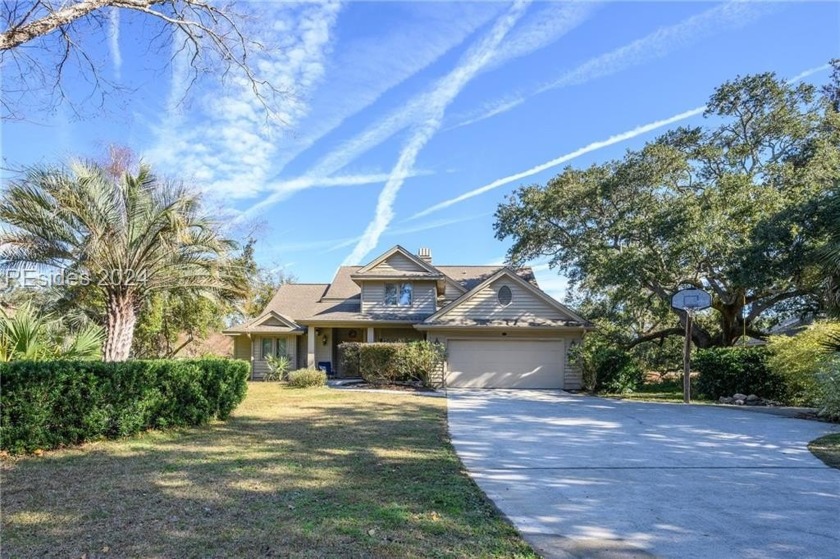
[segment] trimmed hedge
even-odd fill
[[[225,419],[245,397],[249,372],[248,362],[219,359],[193,360],[142,360],[113,363],[86,361],[20,361],[0,364],[0,448],[15,453],[54,448],[102,438],[119,438],[149,429],[202,425],[213,419]]]
[[[344,372],[350,375],[355,373],[371,384],[387,384],[396,382],[419,381],[423,386],[432,387],[432,377],[442,366],[445,359],[445,350],[443,345],[425,341],[414,341],[405,343],[394,342],[370,343],[347,342],[339,345],[340,357]]]
[[[344,376],[351,377],[355,377],[362,376],[359,369],[360,361],[360,348],[363,344],[359,342],[344,342],[338,345],[338,357],[340,370]]]
[[[748,395],[753,394],[763,398],[787,403],[790,397],[790,388],[784,375],[772,371],[768,366],[769,353],[766,347],[739,348],[735,347],[700,349],[692,360],[693,367],[700,372],[697,387],[699,393],[712,399],[717,399],[723,396],[730,397],[737,393]]]
[[[360,345],[359,351],[359,370],[362,377],[368,382],[374,384],[384,384],[409,380],[408,376],[401,374],[398,361],[400,352],[405,344],[397,343],[380,342]]]
[[[288,386],[294,388],[305,388],[326,386],[327,380],[327,376],[324,371],[313,369],[299,369],[288,373]]]

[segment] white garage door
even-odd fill
[[[563,388],[563,341],[496,340],[479,341],[451,340],[448,346],[448,368],[446,382],[448,387],[477,388]]]

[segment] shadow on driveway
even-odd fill
[[[718,407],[608,400],[553,391],[448,391],[449,430],[456,450],[475,481],[511,520],[530,543],[548,557],[641,557],[714,558],[836,557],[840,548],[840,471],[826,467],[806,449],[808,441],[836,430],[838,426]]]

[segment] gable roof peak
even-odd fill
[[[568,307],[547,294],[538,287],[520,276],[515,269],[508,266],[501,266],[497,271],[447,306],[441,309],[425,320],[423,324],[433,324],[445,315],[465,302],[476,296],[486,287],[503,277],[508,277],[548,305],[571,319],[569,323],[586,328],[591,328],[591,323],[573,311]]]
[[[414,254],[398,244],[396,245],[356,271],[354,275],[360,276],[368,273],[380,264],[396,254],[400,254],[408,259],[421,270],[427,273],[437,275],[444,275],[439,270],[419,256]]]

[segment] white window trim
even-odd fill
[[[513,291],[508,285],[503,285],[499,287],[496,294],[497,296],[497,301],[499,305],[503,307],[507,307],[512,304],[513,300]],[[502,300],[502,290],[504,290],[506,289],[509,295],[509,299],[506,304]]]
[[[409,307],[413,306],[413,297],[414,291],[413,286],[413,282],[396,282],[392,283],[385,283],[384,292],[384,303],[386,306]],[[408,304],[401,304],[401,297],[404,285],[410,286],[410,299]],[[395,290],[395,303],[388,303],[388,286],[393,286]]]

